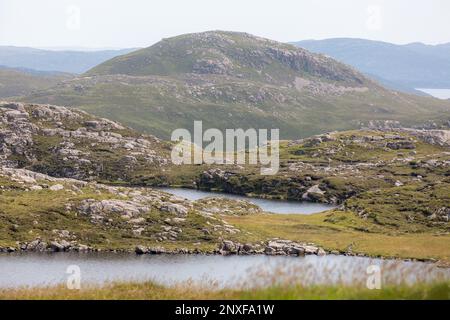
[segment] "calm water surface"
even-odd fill
[[[326,211],[335,207],[331,205],[308,202],[278,200],[273,200],[254,198],[231,194],[216,192],[209,192],[192,189],[178,188],[160,188],[161,190],[191,200],[196,200],[209,197],[221,197],[231,199],[245,200],[257,205],[262,209],[267,212],[282,214],[311,214]]]
[[[284,280],[291,282],[299,281],[305,284],[318,283],[330,284],[342,281],[348,283],[365,282],[367,278],[367,267],[373,265],[379,266],[384,279],[403,279],[412,283],[418,279],[427,280],[442,278],[450,279],[450,269],[443,269],[429,263],[398,261],[329,255],[324,257],[311,256],[301,257],[271,256],[229,256],[207,255],[146,255],[103,253],[15,253],[13,254],[0,254],[0,287],[40,286],[66,283],[68,277],[67,268],[74,265],[80,267],[82,284],[100,284],[112,281],[142,281],[151,280],[163,284],[172,284],[189,280],[197,282],[213,282],[222,287],[232,287],[262,285]]]

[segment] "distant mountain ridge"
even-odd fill
[[[317,53],[325,54],[337,60],[352,66],[366,74],[376,76],[379,81],[385,80],[387,84],[395,84],[399,87],[407,88],[450,88],[450,43],[438,45],[427,45],[420,43],[413,43],[404,45],[400,45],[384,42],[361,39],[347,38],[332,38],[334,39],[316,40],[309,40],[294,42],[292,43],[295,45]]]
[[[0,65],[11,68],[22,68],[40,71],[44,71],[70,73],[80,74],[103,62],[108,60],[118,55],[122,55],[130,52],[136,49],[107,50],[95,51],[61,51],[47,50],[24,47],[4,46],[0,46]]]
[[[205,128],[280,128],[280,137],[284,139],[304,137],[329,131],[358,128],[372,120],[396,120],[407,126],[433,120],[441,120],[450,117],[450,102],[404,94],[387,90],[355,69],[328,57],[286,44],[240,32],[210,31],[201,33],[187,34],[165,39],[150,47],[113,58],[74,78],[60,83],[52,88],[36,92],[26,97],[24,101],[77,106],[89,112],[114,120],[119,120],[133,128],[168,139],[175,128],[191,128],[195,120],[202,120]]]

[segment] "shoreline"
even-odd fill
[[[334,250],[330,251],[325,251],[324,255],[310,254],[299,255],[291,254],[269,254],[264,252],[244,253],[222,253],[219,249],[211,250],[202,250],[197,248],[193,249],[182,248],[170,249],[166,249],[162,247],[155,248],[151,248],[146,252],[137,254],[136,249],[114,249],[92,248],[85,250],[76,250],[58,251],[46,250],[42,251],[22,250],[7,251],[5,248],[0,248],[0,255],[31,254],[45,254],[49,255],[69,253],[88,254],[125,254],[137,256],[146,255],[153,256],[164,255],[171,256],[175,255],[224,256],[271,256],[299,258],[304,257],[308,255],[325,256],[331,255],[335,256],[365,258],[377,259],[389,261],[417,262],[434,264],[440,268],[450,268],[450,263],[443,260],[439,260],[432,258],[425,258],[403,257],[390,256],[372,255],[361,253],[357,253],[339,252]]]

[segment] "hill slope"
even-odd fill
[[[0,167],[24,168],[58,177],[65,177],[86,180],[107,180],[111,182],[129,179],[129,174],[141,171],[149,173],[167,164],[169,157],[170,145],[152,136],[142,135],[115,122],[106,119],[98,118],[78,110],[55,106],[47,105],[26,104],[0,101]]]
[[[0,65],[12,68],[24,68],[42,71],[55,71],[80,74],[101,63],[118,55],[129,53],[135,49],[110,50],[92,51],[60,51],[46,50],[24,47],[0,46]]]
[[[405,95],[387,90],[350,67],[322,55],[314,54],[291,45],[260,38],[244,33],[213,31],[195,34],[189,34],[166,39],[148,48],[114,58],[94,68],[82,76],[64,82],[53,88],[28,96],[25,101],[78,106],[92,113],[120,121],[134,128],[167,138],[173,130],[180,127],[190,128],[195,120],[203,120],[204,127],[227,128],[279,128],[282,138],[296,138],[326,131],[356,128],[371,120],[398,120],[407,125],[421,123],[428,120],[447,119],[450,113],[450,103],[438,100]]]
[[[401,86],[406,86],[412,88],[450,88],[450,44],[445,44],[433,46],[420,43],[415,43],[404,45],[399,45],[388,43],[361,39],[339,38],[334,39],[318,40],[310,40],[295,42],[293,44],[311,51],[328,55],[342,62],[353,66],[359,70],[367,74],[372,74],[389,82],[393,82]]]
[[[0,98],[4,98],[18,96],[30,95],[33,91],[45,89],[55,86],[59,82],[71,78],[71,74],[59,73],[36,72],[29,70],[23,70],[4,67],[0,66]]]

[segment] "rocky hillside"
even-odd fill
[[[12,168],[25,168],[58,177],[65,177],[86,180],[126,181],[131,173],[135,174],[142,170],[148,174],[156,171],[168,164],[170,145],[152,136],[142,135],[113,121],[92,116],[82,111],[49,105],[25,104],[20,103],[0,102],[0,165]]]
[[[420,234],[421,246],[435,240],[448,248],[450,222],[448,169],[450,158],[450,134],[448,130],[422,130],[395,128],[333,132],[298,140],[282,141],[280,147],[280,172],[274,176],[261,176],[258,166],[173,166],[169,160],[171,144],[147,135],[143,135],[116,122],[96,117],[76,109],[47,105],[0,102],[0,251],[29,250],[76,251],[105,249],[135,250],[139,253],[190,252],[293,254],[324,254],[323,250],[306,244],[312,242],[331,250],[348,253],[348,239],[371,239],[386,235],[400,237],[398,241],[407,241],[408,246],[385,251],[394,254],[412,248],[415,256],[430,257],[429,252],[417,254],[407,234]],[[176,197],[156,189],[142,188],[151,185],[173,185],[211,189],[263,197],[330,203],[336,205],[337,209],[310,216],[269,214],[247,201],[213,198],[191,201]],[[447,257],[449,252],[444,250],[440,255]]]
[[[448,205],[450,201],[448,170],[450,163],[450,131],[443,130],[385,129],[387,130],[365,130],[342,132],[335,132],[282,143],[280,147],[280,170],[276,176],[260,176],[257,168],[230,167],[226,168],[218,166],[204,171],[196,178],[197,186],[207,189],[221,190],[232,193],[304,201],[328,202],[337,205],[339,210],[327,217],[327,221],[339,225],[351,225],[355,228],[371,232],[418,232],[444,230],[448,232],[450,225],[450,209]]]
[[[184,35],[164,40],[150,47],[133,52],[127,55],[117,57],[103,63],[87,72],[87,76],[122,74],[136,76],[158,75],[163,76],[178,76],[183,74],[226,75],[233,77],[245,79],[252,79],[271,84],[293,84],[296,77],[316,77],[328,80],[351,84],[358,86],[368,82],[363,76],[354,70],[329,58],[311,53],[303,49],[297,49],[289,45],[243,33],[223,32],[218,31]]]
[[[25,101],[78,106],[94,114],[120,121],[136,129],[165,138],[177,127],[190,128],[195,120],[204,120],[204,127],[227,128],[280,128],[281,138],[298,138],[333,130],[357,128],[371,120],[390,120],[401,121],[403,125],[419,124],[428,120],[448,119],[450,115],[450,103],[434,99],[407,95],[389,91],[369,80],[355,70],[330,58],[288,45],[242,33],[213,31],[165,39],[148,48],[117,57],[98,66],[81,76],[64,82],[50,89],[38,92],[27,97]]]
[[[0,167],[0,252],[21,250],[32,251],[66,251],[111,250],[135,250],[139,253],[160,253],[173,250],[182,253],[216,250],[221,238],[227,238],[241,231],[192,202],[154,189],[114,187],[67,178],[57,178],[23,169]],[[243,208],[246,203],[234,204]]]

